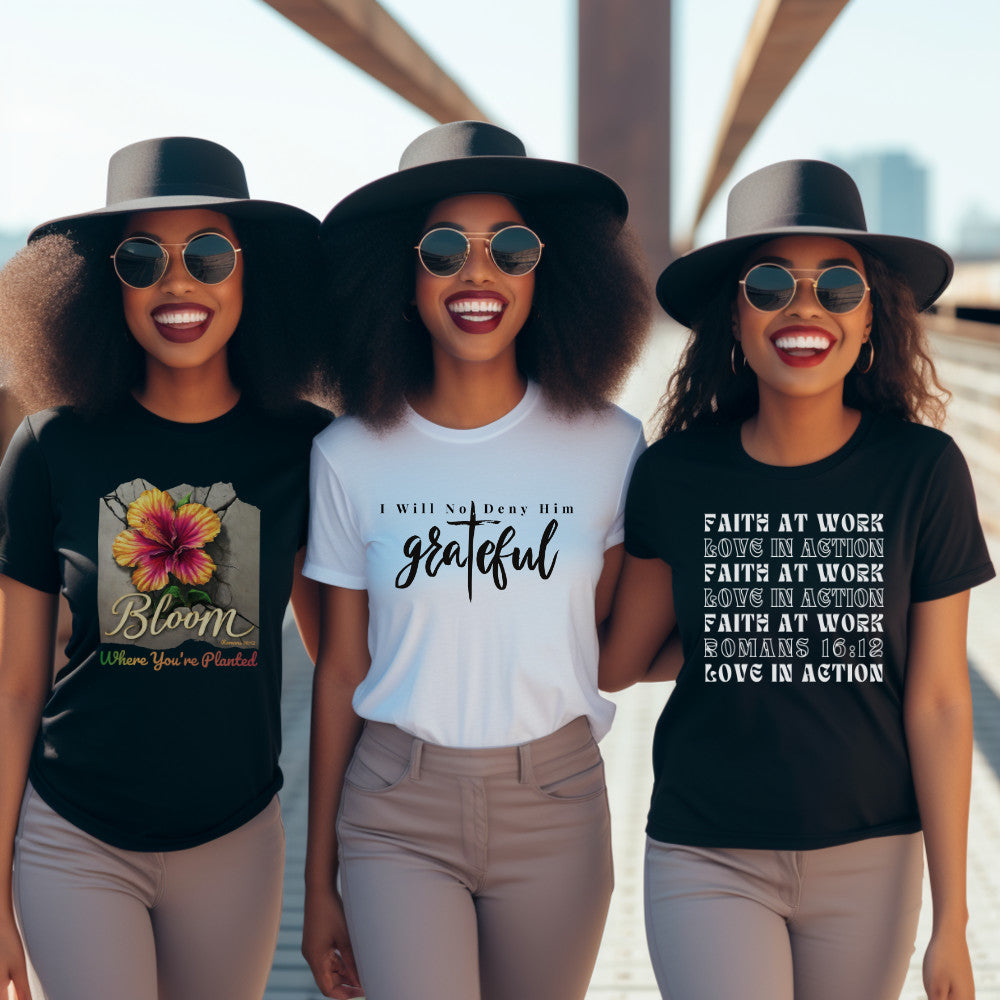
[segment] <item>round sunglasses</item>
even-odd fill
[[[202,284],[219,284],[232,275],[236,267],[237,254],[241,252],[224,234],[211,232],[197,235],[183,244],[161,243],[150,237],[142,236],[127,237],[119,244],[111,258],[118,278],[129,287],[140,289],[154,286],[166,272],[169,260],[168,247],[182,247],[181,258],[189,275]]]
[[[860,272],[852,266],[838,265],[822,269],[790,269],[778,264],[762,263],[753,267],[739,283],[749,304],[761,312],[774,312],[785,308],[794,298],[798,282],[802,280],[810,281],[818,302],[826,311],[836,314],[846,314],[857,308],[862,302],[869,288]]]
[[[533,231],[525,226],[516,225],[506,227],[496,232],[468,233],[449,227],[435,228],[424,234],[415,248],[421,264],[427,272],[436,277],[450,277],[461,271],[471,254],[471,239],[486,240],[488,256],[500,271],[511,276],[527,275],[538,265],[544,245]]]

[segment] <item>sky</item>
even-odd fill
[[[0,230],[22,232],[48,219],[103,205],[108,157],[124,144],[158,135],[183,134],[214,138],[244,160],[252,196],[292,202],[322,217],[340,198],[367,181],[395,170],[399,154],[412,138],[436,123],[303,32],[261,0],[99,0],[85,5],[76,0],[17,0],[6,7],[0,28]],[[908,150],[931,170],[930,237],[948,246],[954,243],[959,218],[971,210],[1000,218],[1000,131],[994,125],[1000,85],[1000,4],[992,0],[852,0],[752,139],[696,236],[697,244],[723,236],[725,191],[741,176],[769,162],[791,157],[847,156],[874,150]],[[575,159],[576,0],[382,0],[384,4],[495,121],[521,135],[533,156]],[[736,64],[758,0],[673,0],[673,219],[677,232],[688,231]]]

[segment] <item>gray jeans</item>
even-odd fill
[[[280,920],[283,870],[284,836],[277,797],[259,814],[237,830],[194,848],[168,852],[134,852],[113,847],[85,833],[54,812],[28,784],[15,841],[14,884],[15,911],[28,956],[30,984],[34,1000],[260,1000],[269,974]]]
[[[353,948],[367,1000],[583,1000],[600,945],[613,883],[609,818],[602,759],[585,718],[580,718],[550,735],[521,746],[492,749],[453,749],[426,743],[386,724],[368,722],[347,772],[338,826],[342,892]]]
[[[687,847],[646,840],[646,929],[650,953],[661,994],[667,1000],[825,1000],[898,1000],[913,951],[921,902],[923,859],[923,837],[918,833],[862,840],[834,847],[798,852]]]

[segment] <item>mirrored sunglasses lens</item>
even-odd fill
[[[125,241],[116,249],[114,260],[115,269],[121,281],[132,287],[139,288],[150,287],[158,281],[165,271],[167,258],[164,250],[156,243],[147,239],[133,238]]]
[[[236,268],[236,250],[230,241],[220,234],[203,234],[192,239],[183,251],[183,258],[188,271],[197,281],[206,284],[217,284],[227,279]]]
[[[865,295],[865,286],[861,275],[851,267],[832,267],[823,272],[817,280],[816,290],[818,301],[828,311],[834,313],[843,313],[851,311],[859,305]]]
[[[775,265],[758,265],[750,270],[743,281],[746,296],[751,305],[762,311],[776,311],[784,307],[794,295],[795,283],[791,274],[783,268]]]
[[[490,252],[497,267],[508,275],[516,276],[528,273],[538,264],[542,248],[539,239],[535,233],[525,227],[516,226],[503,229],[494,235],[490,244]]]
[[[427,233],[420,241],[418,251],[422,263],[431,274],[438,276],[450,276],[459,272],[467,259],[469,251],[469,243],[465,236],[457,230],[449,229],[438,229]]]

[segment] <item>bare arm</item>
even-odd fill
[[[676,681],[682,667],[684,659],[683,648],[679,630],[675,627],[668,638],[655,657],[647,673],[641,680],[645,682],[657,682]]]
[[[302,567],[305,561],[306,550],[303,546],[297,553],[295,558],[291,600],[292,611],[304,646],[311,661],[316,662],[319,644],[320,594],[320,584],[313,580],[302,575]]]
[[[0,988],[13,982],[18,1000],[30,1000],[23,950],[16,930],[11,901],[11,876],[14,836],[27,775],[30,753],[38,727],[42,708],[50,686],[53,641],[57,610],[57,597],[0,575],[0,964]]]
[[[933,905],[933,933],[924,960],[924,982],[929,1000],[973,1000],[974,990],[971,963],[965,936],[968,917],[966,890],[966,861],[973,733],[972,704],[968,676],[966,641],[969,595],[968,591],[945,598],[911,605],[909,633],[909,651],[904,698],[904,723],[925,843]]]
[[[310,751],[308,833],[305,873],[306,893],[302,951],[324,996],[342,999],[361,995],[356,968],[350,946],[342,904],[336,887],[337,849],[335,825],[345,773],[363,724],[352,708],[354,691],[371,666],[368,645],[368,592],[323,585],[320,594],[321,613],[319,651],[314,680]]]
[[[676,624],[672,592],[672,575],[670,567],[658,558],[642,559],[626,554],[608,626],[602,641],[598,675],[600,688],[607,691],[621,690],[644,678],[658,652]]]

